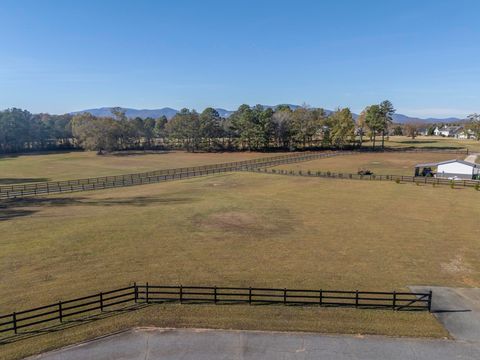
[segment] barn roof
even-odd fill
[[[414,166],[417,168],[430,167],[434,167],[440,165],[452,163],[456,162],[459,163],[476,168],[480,167],[480,165],[475,163],[468,162],[463,160],[455,159],[451,159],[453,160],[448,160],[440,162],[432,163],[428,163],[418,164]]]

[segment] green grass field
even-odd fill
[[[356,173],[361,169],[370,169],[374,174],[385,175],[414,175],[414,166],[419,163],[435,162],[457,158],[464,159],[466,155],[451,154],[447,153],[421,152],[419,153],[361,153],[350,155],[320,159],[305,162],[281,165],[273,168],[275,169],[311,171],[329,171],[337,173]]]
[[[253,173],[230,173],[165,183],[0,202],[0,314],[127,285],[133,281],[172,284],[229,285],[326,289],[399,290],[411,285],[480,286],[480,248],[478,224],[480,192],[467,188],[456,189],[419,185],[281,176]],[[323,308],[174,305],[170,307],[157,306],[0,347],[2,358],[11,359],[137,325],[287,330],[439,337],[446,336],[446,332],[430,314]],[[380,161],[384,168],[395,169],[418,159],[397,157],[404,154],[366,154],[370,156],[390,156]],[[318,160],[318,165],[330,161],[357,169],[355,155]],[[207,158],[212,154],[174,155],[192,159],[179,164],[172,160],[165,167],[178,167],[198,160],[197,155]],[[16,176],[51,176],[40,166],[22,175],[19,169]],[[78,162],[95,163],[104,159],[88,159],[89,153],[69,156],[88,156]],[[237,154],[229,159],[226,155],[221,161],[238,160]],[[443,154],[411,154],[426,157]],[[201,162],[219,162],[217,158]]]
[[[167,152],[147,153],[139,152],[122,153],[99,156],[94,152],[71,152],[48,154],[30,154],[14,156],[0,156],[0,185],[9,184],[72,179],[143,172],[162,169],[204,165],[238,161],[277,155],[281,155],[281,153],[272,154],[249,152],[223,153],[190,153],[177,151]]]

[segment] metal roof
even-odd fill
[[[434,167],[440,165],[457,162],[462,164],[470,166],[474,168],[480,167],[480,165],[475,163],[468,162],[463,160],[455,159],[451,159],[453,160],[448,160],[440,162],[434,163],[427,163],[419,164],[415,165],[415,168],[424,167]]]

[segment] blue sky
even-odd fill
[[[226,1],[132,1],[52,1],[0,0],[0,108],[19,107],[35,112],[61,113],[100,106],[120,106],[140,108],[183,107],[201,109],[211,106],[233,109],[244,103],[252,104],[305,103],[330,109],[347,106],[357,112],[369,104],[389,98],[400,113],[423,117],[464,116],[472,112],[480,112],[480,0],[397,1],[354,0],[308,1]]]

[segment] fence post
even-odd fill
[[[324,290],[320,289],[319,294],[319,305],[322,306],[323,304],[323,291]]]
[[[179,298],[181,304],[183,301],[183,287],[184,286],[180,285],[179,292]]]
[[[359,302],[359,293],[357,289],[355,292],[356,296],[355,294],[355,307],[358,308]]]
[[[396,291],[393,291],[393,297],[392,306],[392,310],[394,310],[395,312],[396,308]]]
[[[283,299],[284,297],[284,304],[286,304],[287,300],[287,290],[288,289],[284,288]]]
[[[17,323],[16,312],[13,312],[12,316],[13,320],[13,329],[15,334],[17,334]]]
[[[59,300],[58,305],[59,319],[60,323],[63,323],[63,317],[62,302],[60,301]]]
[[[134,302],[137,303],[138,301],[138,288],[136,282],[134,282]]]
[[[214,302],[216,305],[217,301],[217,286],[215,286],[214,289]]]
[[[104,308],[103,301],[103,293],[101,292],[99,293],[100,303],[100,309],[102,313],[103,311],[103,306]]]
[[[146,282],[146,302],[148,305],[149,301],[149,284],[150,283]]]
[[[249,287],[249,303],[251,306],[252,302],[252,289],[253,288]]]
[[[429,291],[428,300],[428,311],[431,312],[432,296],[432,290]]]

